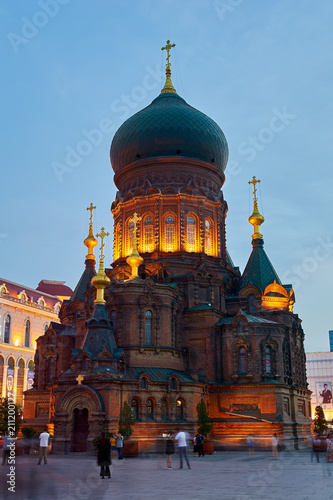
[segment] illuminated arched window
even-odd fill
[[[25,341],[24,343],[25,347],[30,347],[30,335],[31,325],[30,320],[26,320],[25,325]]]
[[[205,239],[204,237],[205,243],[205,252],[207,255],[211,255],[213,254],[213,250],[212,225],[209,219],[206,219],[205,222]]]
[[[148,399],[146,405],[146,419],[149,420],[154,420],[154,405],[152,400],[150,399]]]
[[[186,219],[186,245],[187,251],[191,252],[195,252],[196,250],[196,239],[197,241],[196,234],[196,221],[194,217],[189,215]]]
[[[127,230],[127,252],[126,250],[127,255],[131,255],[132,252],[134,248],[134,224],[133,220],[131,223],[129,220]]]
[[[184,420],[184,406],[182,401],[178,399],[176,403],[176,419],[179,420]]]
[[[131,403],[131,407],[132,415],[135,420],[139,420],[139,403],[137,399],[132,399]]]
[[[240,347],[238,353],[238,373],[241,374],[246,374],[247,372],[246,354],[246,350],[245,347]]]
[[[154,248],[154,228],[153,219],[151,216],[147,216],[144,220],[143,225],[143,251],[146,252],[153,252]]]
[[[168,421],[169,419],[169,406],[167,401],[165,400],[163,400],[161,406],[161,420],[164,421]]]
[[[115,233],[114,253],[115,254],[114,259],[115,260],[116,260],[121,257],[121,239],[120,228],[120,224],[119,222],[116,226]]]
[[[145,313],[145,345],[152,345],[153,341],[152,334],[152,312],[151,310],[147,310]]]
[[[272,367],[271,352],[271,348],[267,346],[265,350],[265,373],[267,374],[271,374],[272,372]]]
[[[9,314],[7,314],[5,318],[4,327],[4,343],[10,343],[10,336],[11,322],[11,318]]]
[[[175,219],[173,216],[169,215],[165,218],[164,225],[165,242],[165,246],[164,250],[167,251],[172,251],[174,250],[176,246],[175,237],[176,233],[175,228]]]
[[[10,369],[14,369],[15,363],[15,361],[13,357],[10,357],[8,360],[8,368]]]

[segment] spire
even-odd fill
[[[133,231],[133,249],[131,254],[128,258],[127,256],[126,262],[130,265],[132,273],[131,278],[130,276],[129,280],[132,280],[138,277],[138,270],[139,266],[143,263],[143,258],[139,255],[138,251],[137,232],[137,222],[141,221],[142,217],[138,217],[136,212],[133,216],[133,217],[129,219],[129,222],[133,222],[134,226]]]
[[[105,304],[104,293],[104,289],[110,284],[110,279],[106,275],[104,269],[104,262],[103,247],[105,246],[104,239],[107,235],[108,237],[110,233],[106,232],[103,226],[100,233],[95,235],[101,238],[101,244],[100,251],[101,251],[99,263],[99,269],[96,275],[92,278],[91,283],[96,287],[97,291],[96,299],[94,303],[97,304]]]
[[[254,234],[252,235],[252,239],[254,240],[263,238],[262,234],[260,232],[260,225],[264,222],[264,218],[260,213],[258,209],[258,199],[256,195],[257,192],[256,185],[257,184],[261,182],[258,178],[258,181],[254,175],[252,179],[252,180],[247,183],[252,184],[253,184],[254,188],[253,194],[254,198],[253,200],[254,204],[253,214],[249,217],[249,223],[253,225],[254,229]]]
[[[86,257],[87,260],[94,260],[95,258],[93,251],[98,242],[97,241],[93,234],[93,221],[92,223],[93,215],[93,210],[97,208],[91,203],[89,207],[87,207],[87,210],[90,211],[89,232],[88,237],[84,240],[84,244],[88,249],[88,253]]]
[[[167,55],[166,60],[167,60],[166,67],[166,79],[165,84],[162,90],[161,89],[161,94],[166,93],[172,93],[176,94],[176,91],[173,86],[171,79],[171,72],[170,53],[170,49],[176,46],[175,44],[170,44],[170,40],[168,40],[167,39],[166,46],[161,48],[161,50],[165,50],[167,51]]]

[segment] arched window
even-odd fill
[[[131,409],[133,418],[137,421],[138,419],[139,421],[139,403],[137,399],[132,399],[131,404]]]
[[[175,390],[176,388],[176,383],[175,378],[172,378],[170,381],[170,388],[171,390]]]
[[[121,238],[120,223],[117,223],[115,231],[115,235],[114,252],[114,260],[116,260],[121,257]]]
[[[46,383],[51,383],[55,375],[55,361],[53,357],[49,357],[46,364]]]
[[[8,361],[8,368],[10,369],[14,369],[15,363],[15,361],[13,357],[10,357]]]
[[[25,323],[25,344],[24,342],[25,347],[30,347],[30,333],[31,325],[30,320],[27,319]]]
[[[56,342],[56,338],[54,334],[52,334],[51,336],[50,334],[49,341],[49,345],[51,346],[55,346]]]
[[[195,252],[196,250],[196,239],[197,241],[196,234],[196,221],[194,217],[189,215],[186,219],[186,245],[187,251],[191,252]]]
[[[133,251],[135,245],[134,242],[135,235],[134,234],[134,223],[133,221],[129,222],[131,221],[128,222],[127,239],[127,255],[131,255]]]
[[[167,401],[165,400],[163,400],[161,406],[161,420],[164,421],[168,421],[169,419],[169,406]]]
[[[23,359],[20,359],[18,365],[17,381],[16,402],[21,406],[23,406],[23,393],[24,377],[24,373],[25,363]]]
[[[164,250],[168,252],[171,251],[175,250],[176,247],[175,242],[175,219],[173,216],[169,215],[165,218],[164,224],[165,242],[165,246]]]
[[[148,399],[146,405],[146,419],[149,420],[154,420],[154,405],[152,400],[150,399]]]
[[[145,345],[151,345],[153,344],[152,327],[152,312],[151,310],[147,310],[145,313]]]
[[[90,367],[90,361],[88,357],[85,357],[82,361],[82,371],[88,371]]]
[[[183,403],[179,398],[176,403],[176,419],[179,420],[184,420],[184,407]]]
[[[141,380],[141,389],[147,389],[147,380],[144,376]]]
[[[114,309],[111,313],[111,325],[113,334],[116,335],[117,329],[117,313]]]
[[[256,311],[256,300],[254,295],[252,293],[248,298],[248,310],[251,314],[252,313]]]
[[[154,248],[154,228],[153,219],[151,216],[147,216],[144,220],[143,225],[143,251],[146,252],[153,252]]]
[[[11,322],[11,318],[9,314],[7,314],[5,318],[4,329],[4,343],[10,343],[10,336]]]
[[[212,231],[212,227],[211,223],[209,219],[206,219],[205,222],[205,235],[204,239],[205,243],[205,253],[208,255],[212,255],[213,253],[213,244]]]
[[[240,320],[237,325],[237,333],[244,333],[244,322],[241,320]]]
[[[238,353],[238,373],[241,374],[246,374],[247,372],[246,354],[246,350],[245,347],[240,347]]]
[[[267,374],[271,374],[272,372],[272,366],[271,353],[271,349],[268,345],[265,350],[265,373]]]

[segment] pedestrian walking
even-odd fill
[[[10,450],[9,446],[11,442],[11,438],[9,437],[7,433],[5,433],[5,435],[3,439],[3,456],[2,465],[4,465],[8,463],[8,461],[10,454]]]
[[[186,436],[185,432],[181,431],[180,431],[176,434],[175,438],[178,444],[178,448],[180,460],[180,467],[178,468],[182,469],[183,467],[183,455],[185,458],[186,462],[189,469],[191,469],[189,460],[187,454],[187,443]]]
[[[197,451],[200,458],[202,455],[204,458],[204,446],[203,448],[204,437],[200,434],[198,433],[195,438],[196,440]]]
[[[111,447],[110,440],[106,438],[105,432],[101,432],[101,439],[97,442],[98,454],[98,464],[101,468],[100,471],[100,475],[103,480],[106,475],[107,478],[111,478],[110,467],[112,462],[111,455]]]
[[[254,439],[252,435],[249,435],[247,438],[248,456],[251,458],[255,457],[254,456]]]
[[[172,458],[175,450],[174,443],[172,439],[172,437],[170,433],[167,434],[167,435],[165,451],[167,458],[167,467],[169,470],[172,469]]]
[[[45,427],[43,432],[40,434],[39,439],[40,443],[39,448],[39,459],[38,464],[39,466],[44,458],[44,465],[48,464],[47,463],[47,453],[50,435],[48,432],[47,427]]]
[[[277,460],[278,452],[278,440],[277,435],[275,432],[271,439],[272,451],[274,461],[275,460]]]
[[[123,437],[121,433],[119,432],[116,434],[117,442],[118,460],[122,460],[123,458]]]

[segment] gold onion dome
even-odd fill
[[[91,212],[90,214],[89,229],[89,233],[87,237],[84,241],[84,245],[88,248],[88,254],[86,257],[87,260],[91,259],[95,259],[94,252],[94,248],[98,243],[97,239],[94,237],[93,230],[93,225],[92,221],[93,215],[93,210],[97,208],[91,203],[87,210]]]
[[[110,279],[106,276],[104,268],[104,262],[103,247],[105,246],[104,239],[107,235],[108,237],[110,233],[104,231],[106,230],[102,226],[101,232],[95,236],[101,237],[101,245],[100,249],[101,253],[99,263],[99,268],[97,273],[91,280],[92,285],[96,288],[97,292],[95,304],[105,304],[104,294],[104,290],[110,283]]]

